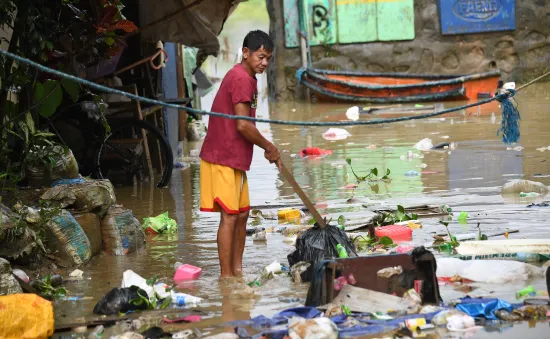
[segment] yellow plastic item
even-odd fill
[[[295,209],[283,209],[278,211],[278,217],[280,221],[287,221],[291,222],[299,220],[301,217],[301,213],[299,210]]]
[[[53,335],[54,331],[54,315],[52,303],[34,294],[12,294],[14,295],[0,296],[0,338],[10,339],[21,338],[47,338]]]

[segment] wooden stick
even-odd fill
[[[327,226],[326,222],[324,218],[322,218],[320,214],[312,203],[302,190],[297,183],[294,178],[283,163],[281,161],[281,171],[286,179],[290,184],[303,202],[306,206],[309,211],[322,229],[325,229]]]

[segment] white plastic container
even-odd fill
[[[202,305],[203,299],[198,297],[179,292],[171,291],[171,303],[180,306],[200,306],[201,303]]]

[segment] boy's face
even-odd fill
[[[243,48],[243,57],[245,62],[250,68],[252,70],[257,74],[262,74],[268,66],[272,56],[272,52],[267,50],[262,46],[258,50],[254,51],[249,50],[247,47]]]

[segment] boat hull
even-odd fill
[[[492,96],[497,89],[500,76],[500,71],[460,76],[438,75],[393,74],[373,73],[345,72],[309,69],[299,71],[298,77],[302,84],[314,92],[316,97],[325,101],[341,101],[387,103],[436,101],[449,100],[475,100],[479,98]]]

